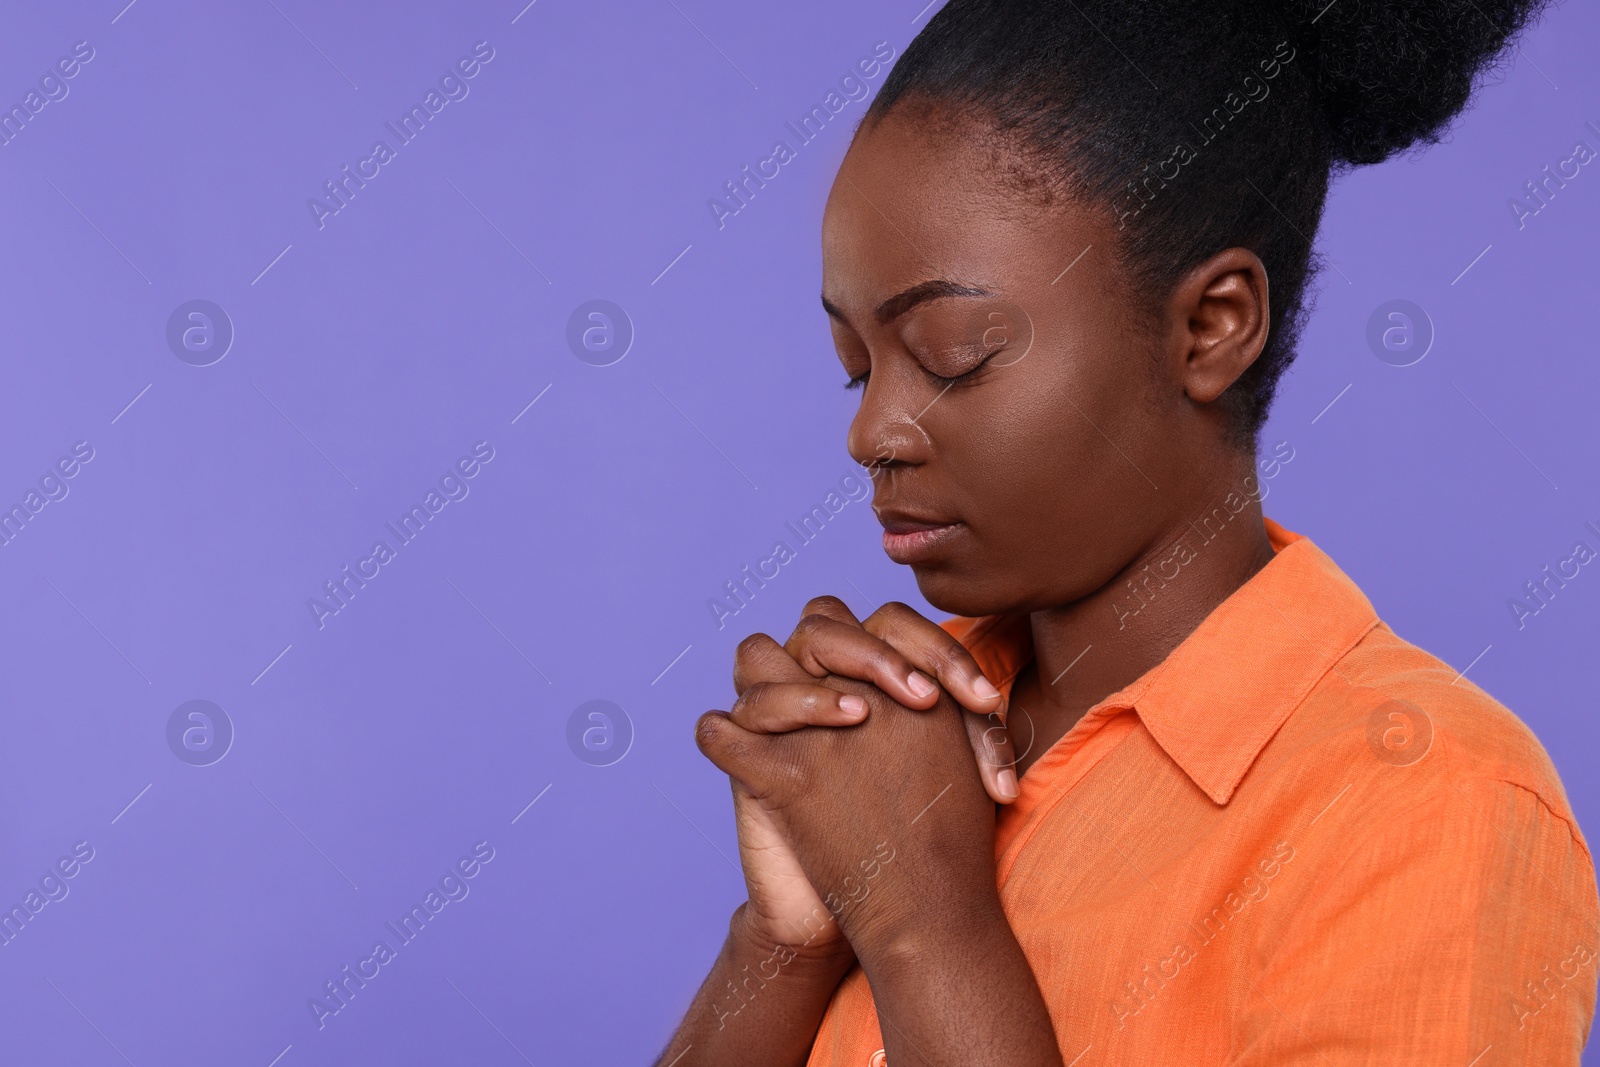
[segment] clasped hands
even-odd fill
[[[807,603],[803,617],[784,646],[759,633],[739,644],[733,678],[738,699],[728,712],[709,711],[697,722],[696,739],[701,751],[730,778],[748,902],[735,915],[736,928],[762,946],[824,959],[854,956],[863,961],[902,949],[912,953],[962,922],[996,920],[1000,914],[994,871],[994,802],[1007,803],[1017,795],[1011,744],[1002,723],[1003,699],[955,637],[904,604],[890,603],[860,622],[837,597],[820,597]]]

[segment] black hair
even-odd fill
[[[1059,191],[1105,207],[1119,226],[1119,255],[1144,295],[1165,294],[1183,273],[1225,247],[1245,247],[1261,258],[1269,278],[1269,339],[1259,358],[1223,395],[1235,444],[1252,448],[1309,310],[1306,293],[1319,265],[1312,248],[1332,175],[1350,167],[1379,162],[1411,147],[1435,142],[1545,0],[997,0],[950,0],[907,47],[863,119],[867,128],[898,106],[973,118],[1023,153],[1032,176],[1019,180],[1049,200]]]

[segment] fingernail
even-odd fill
[[[849,717],[859,717],[865,714],[867,707],[864,698],[856,695],[844,695],[839,698],[838,703],[841,710]]]
[[[1008,768],[1000,770],[997,776],[997,784],[1002,795],[1010,799],[1015,799],[1019,794],[1019,787],[1017,777],[1014,771]]]
[[[997,688],[984,676],[980,674],[972,684],[972,688],[976,696],[984,700],[991,700],[998,699],[1001,695]]]
[[[908,688],[918,697],[925,697],[936,692],[937,688],[933,682],[919,672],[914,671],[909,674],[907,681]]]

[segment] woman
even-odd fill
[[[1577,1064],[1594,1010],[1600,914],[1592,863],[1549,758],[1523,724],[1459,673],[1393,634],[1357,587],[1309,540],[1262,518],[1262,482],[1293,457],[1292,442],[1258,450],[1256,439],[1302,323],[1315,235],[1331,174],[1436,139],[1533,8],[1533,0],[1068,1],[950,0],[900,58],[856,135],[825,208],[823,300],[847,376],[864,391],[847,446],[873,473],[886,553],[912,568],[926,600],[956,617],[939,626],[896,604],[859,623],[837,599],[816,600],[784,646],[757,634],[739,646],[732,711],[701,717],[698,744],[731,779],[749,898],[662,1064],[962,1065]]]

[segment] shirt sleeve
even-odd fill
[[[1279,944],[1262,946],[1264,968],[1242,993],[1244,1008],[1229,1067],[1343,1067],[1347,1065],[1497,1067],[1578,1067],[1594,1012],[1600,957],[1600,911],[1593,862],[1577,830],[1533,792],[1503,780],[1442,782],[1434,795],[1410,811],[1369,813],[1371,824],[1310,895]]]

